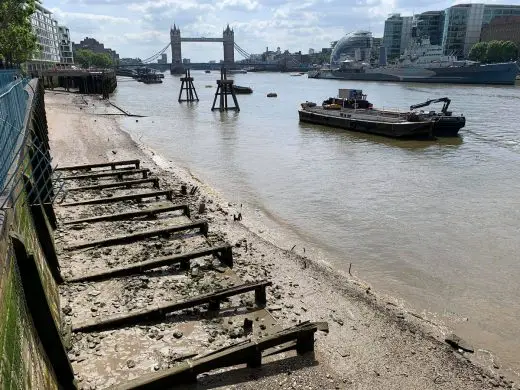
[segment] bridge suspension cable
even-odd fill
[[[236,51],[246,59],[250,59],[251,55],[246,51],[239,46],[238,44],[234,43],[234,47]]]
[[[171,43],[171,42],[167,44],[163,49],[156,53],[154,55],[143,60],[142,61],[144,64],[153,62],[158,58],[170,47]]]

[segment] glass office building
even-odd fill
[[[390,59],[399,57],[409,45],[411,37],[412,22],[413,18],[410,16],[402,16],[399,14],[394,14],[385,20],[383,41],[383,45],[386,49],[387,57]]]
[[[520,15],[520,5],[475,4],[460,4],[448,8],[445,12],[443,35],[442,42],[445,54],[454,54],[461,58],[467,56],[473,45],[480,41],[481,34],[483,27],[490,23],[496,17]]]
[[[372,33],[367,31],[358,31],[346,35],[337,42],[332,51],[330,59],[331,64],[334,63],[338,63],[347,59],[362,61],[369,61],[373,42]]]

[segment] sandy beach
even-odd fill
[[[274,285],[267,290],[267,311],[284,329],[304,320],[329,322],[329,334],[316,333],[316,351],[314,359],[288,354],[257,369],[251,370],[241,367],[224,375],[213,374],[199,378],[198,388],[265,388],[410,389],[469,389],[520,388],[519,384],[504,376],[495,357],[474,345],[474,354],[454,348],[445,342],[450,330],[423,319],[420,315],[406,311],[395,299],[378,295],[368,284],[350,275],[338,272],[326,263],[290,250],[291,244],[269,239],[269,230],[248,217],[248,206],[228,202],[217,192],[195,178],[188,172],[134,141],[120,126],[117,119],[122,111],[96,98],[47,90],[45,98],[53,164],[59,166],[103,162],[127,159],[139,159],[160,181],[161,187],[179,190],[182,184],[198,190],[187,198],[194,219],[209,220],[212,239],[231,243],[235,257],[234,273],[244,282],[268,278]],[[103,358],[103,345],[109,348],[117,344],[109,333],[96,341],[95,353],[84,359],[71,359],[81,388],[103,388],[117,383],[112,378],[130,379],[136,375],[127,375],[134,367],[115,364],[109,371],[97,367],[95,356]],[[76,258],[65,253],[62,248],[73,241],[106,236],[109,228],[86,227],[76,232],[60,225],[57,235],[57,245],[61,252],[62,273],[69,277],[87,270],[91,266],[80,256]],[[92,317],[92,311],[82,305],[82,293],[86,302],[92,302],[89,286],[78,288],[65,285],[61,290],[62,309],[66,308],[67,318],[84,320]],[[76,339],[73,335],[71,356],[84,356],[93,340]],[[106,290],[98,288],[99,301],[108,300],[116,289],[129,289],[123,280],[120,285],[107,285]],[[57,213],[60,218],[83,216],[77,211],[66,210],[57,205]],[[143,372],[149,371],[148,360],[142,362],[135,351],[134,365]],[[141,294],[139,284],[133,282],[128,302]],[[199,216],[197,212],[201,203],[206,203],[206,211]],[[125,211],[116,207],[111,209],[98,210],[112,213]],[[207,323],[200,329],[201,339],[208,330]],[[162,336],[160,341],[166,349],[170,340]],[[146,337],[138,332],[129,334],[128,338]],[[100,254],[105,262],[110,260],[110,252]],[[146,292],[156,290],[151,281]],[[240,211],[243,221],[233,220]],[[142,348],[154,348],[151,344],[142,343]],[[185,325],[193,319],[186,318]]]

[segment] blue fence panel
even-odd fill
[[[0,72],[0,194],[3,192],[6,179],[15,156],[18,151],[25,115],[28,98],[27,92],[24,89],[27,84],[28,80],[21,78],[16,70],[4,70]]]

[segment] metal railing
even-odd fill
[[[19,77],[17,72],[12,70],[4,70],[0,72],[0,190],[3,190],[10,166],[21,141],[21,137],[27,107],[28,95],[24,88],[27,84],[29,80]]]

